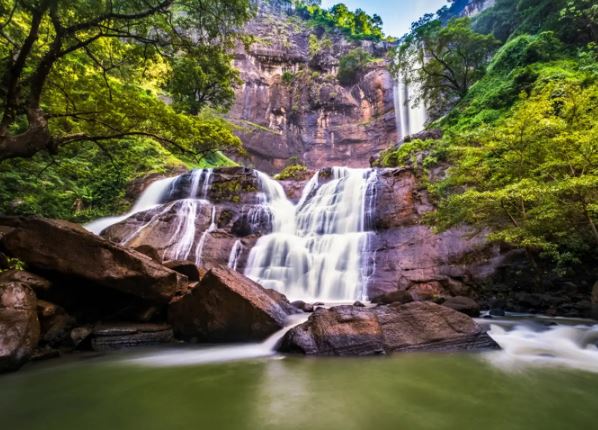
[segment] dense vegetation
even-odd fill
[[[319,1],[298,1],[296,5],[297,13],[312,24],[330,30],[337,29],[350,38],[354,40],[365,40],[380,41],[386,39],[382,30],[383,22],[379,15],[375,15],[371,16],[361,9],[352,12],[345,4],[340,3],[327,10],[321,7]]]
[[[483,229],[491,228],[490,239],[526,250],[532,264],[537,267],[537,261],[550,262],[556,272],[565,273],[588,259],[595,264],[598,245],[598,58],[596,26],[598,22],[598,7],[591,1],[534,1],[498,0],[495,6],[482,13],[472,24],[473,30],[490,33],[505,42],[456,105],[431,126],[443,128],[444,136],[441,140],[413,140],[382,155],[381,165],[399,165],[416,162],[424,155],[422,167],[450,166],[446,178],[430,182],[429,187],[437,199],[439,209],[430,219],[440,230],[464,223]],[[451,97],[449,92],[436,97]],[[436,36],[431,43],[440,43]],[[435,100],[443,104],[448,100]]]
[[[251,15],[250,0],[213,0],[209,2],[190,0],[67,1],[63,0],[0,0],[0,161],[0,204],[2,213],[35,213],[66,218],[84,219],[118,209],[127,180],[150,171],[163,171],[174,166],[206,164],[206,160],[219,161],[218,150],[241,151],[241,143],[226,122],[211,113],[227,109],[234,99],[233,87],[238,84],[238,72],[232,68],[230,49],[239,37],[238,30]],[[19,157],[33,157],[26,162]]]

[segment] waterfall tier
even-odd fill
[[[242,272],[267,288],[273,288],[295,299],[307,299],[333,301],[366,299],[366,282],[368,275],[368,265],[362,256],[369,243],[376,171],[365,169],[333,168],[319,172],[305,185],[302,196],[297,204],[290,201],[282,185],[262,172],[246,169],[238,169],[228,174],[226,169],[199,169],[177,177],[157,181],[144,192],[131,212],[123,216],[99,220],[87,226],[90,230],[104,235],[114,241],[134,247],[148,245],[158,250],[163,260],[188,260],[200,265],[223,264]]]
[[[293,298],[339,301],[363,299],[367,296],[366,283],[368,273],[367,266],[362,257],[363,251],[367,249],[376,175],[375,171],[364,169],[332,168],[327,178],[319,171],[308,183],[298,204],[294,206],[289,202],[280,185],[264,175],[260,175],[262,187],[266,191],[267,203],[273,215],[273,232],[259,239],[255,247],[251,250],[245,274],[268,288],[273,288]]]

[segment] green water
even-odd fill
[[[147,430],[156,429],[327,429],[391,429],[396,430],[439,429],[560,429],[598,429],[598,374],[556,369],[531,369],[514,373],[506,373],[491,366],[480,355],[415,355],[375,359],[328,359],[278,358],[186,367],[146,368],[124,364],[120,360],[91,359],[67,363],[48,363],[30,367],[18,373],[0,376],[0,428],[4,430],[55,429],[107,430],[124,429]]]

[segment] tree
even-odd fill
[[[588,75],[581,74],[575,79],[565,79],[557,73],[550,78],[538,83],[530,95],[523,94],[509,116],[497,124],[454,137],[449,150],[454,167],[450,168],[448,178],[436,186],[440,200],[439,210],[435,216],[438,225],[444,228],[465,223],[483,229],[491,229],[490,239],[525,249],[533,262],[537,254],[553,259],[557,264],[557,268],[562,269],[580,261],[584,255],[591,255],[598,245],[598,144],[598,125],[594,119],[598,101],[595,96],[598,86],[595,81],[588,85]]]
[[[598,4],[592,0],[569,0],[564,8],[560,11],[560,18],[563,30],[562,32],[565,37],[570,37],[574,33],[576,41],[584,43],[598,42]]]
[[[173,105],[177,111],[196,115],[206,106],[228,110],[234,101],[235,97],[234,87],[241,84],[238,71],[230,66],[232,60],[231,56],[219,47],[206,47],[205,52],[200,55],[187,55],[176,58],[173,65],[173,71],[166,87],[173,97]]]
[[[54,153],[63,145],[84,141],[103,143],[129,136],[147,136],[179,151],[195,154],[214,149],[215,143],[203,137],[208,126],[219,127],[216,123],[210,124],[188,115],[177,113],[163,101],[163,89],[168,87],[169,77],[174,67],[175,77],[169,82],[175,100],[189,100],[189,92],[195,92],[195,102],[177,105],[184,111],[197,112],[205,105],[216,105],[220,93],[228,94],[233,81],[228,71],[224,80],[215,80],[213,71],[230,69],[230,59],[224,52],[234,42],[237,28],[250,17],[250,0],[125,0],[117,2],[105,0],[0,0],[0,160],[16,157],[29,157],[42,150]],[[202,81],[190,87],[175,84],[177,77],[190,71],[182,66],[196,58],[205,73],[205,64],[212,60],[213,65],[207,75],[194,70],[194,77]],[[234,145],[240,144],[228,130],[220,129],[222,142]],[[220,88],[209,96],[207,89],[212,86]]]
[[[371,57],[366,51],[361,48],[356,48],[349,52],[340,59],[337,77],[340,83],[344,85],[352,85],[358,80],[359,76],[367,65],[371,59]]]
[[[432,15],[428,15],[412,26],[412,32],[404,38],[398,49],[396,70],[403,76],[408,83],[416,83],[421,89],[421,97],[431,106],[447,107],[462,99],[467,93],[472,84],[481,78],[484,74],[492,53],[498,46],[498,41],[491,35],[485,35],[474,32],[471,27],[469,18],[452,19],[445,27],[439,20],[434,20]]]

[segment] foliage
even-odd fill
[[[166,87],[172,96],[175,110],[197,116],[206,106],[227,111],[234,103],[235,97],[234,87],[241,84],[238,71],[230,66],[232,62],[232,56],[219,48],[208,47],[200,56],[180,56],[174,60],[172,73]]]
[[[10,257],[0,252],[0,273],[8,271],[25,271],[26,267],[25,263],[21,260],[17,258]]]
[[[474,32],[471,27],[469,18],[451,19],[445,27],[440,20],[428,16],[412,26],[412,33],[403,38],[397,52],[396,72],[400,73],[408,83],[415,83],[421,90],[420,98],[424,100],[428,106],[435,106],[437,110],[449,107],[465,97],[471,85],[483,76],[492,53],[498,45],[498,41],[492,36]]]
[[[112,144],[109,151],[104,151],[98,146],[90,142],[64,147],[57,156],[40,153],[29,159],[17,158],[0,163],[0,213],[8,215],[41,215],[47,217],[65,219],[78,222],[84,222],[97,218],[127,211],[132,201],[126,198],[127,186],[131,181],[152,173],[166,173],[196,167],[208,167],[216,165],[231,164],[226,158],[216,153],[209,154],[200,160],[195,158],[183,159],[174,155],[159,144],[150,139],[134,137],[129,139],[122,139]],[[210,130],[205,130],[207,138],[221,139],[218,134],[232,134],[228,125],[217,118],[207,118],[203,117],[202,123],[210,126]]]
[[[285,85],[291,85],[295,80],[295,74],[291,72],[287,71],[284,71],[282,75],[282,80]]]
[[[340,83],[344,85],[351,85],[357,82],[361,74],[372,59],[370,55],[366,51],[361,48],[355,48],[340,58],[337,76]]]
[[[432,220],[442,229],[465,223],[483,229],[491,228],[490,239],[528,250],[530,257],[538,253],[553,260],[558,270],[563,270],[592,254],[598,244],[598,204],[598,76],[575,67],[575,62],[565,60],[535,65],[537,76],[528,93],[522,92],[516,102],[494,121],[474,127],[447,128],[451,141],[443,146],[452,165],[447,178],[433,186],[439,202],[439,209]]]
[[[207,153],[226,143],[238,147],[239,141],[223,142],[205,138],[206,127],[201,118],[185,114],[199,112],[203,106],[226,107],[230,102],[235,75],[231,70],[230,57],[225,51],[238,39],[237,29],[251,16],[250,0],[168,0],[88,1],[45,0],[33,1],[0,0],[0,114],[0,159],[33,155],[43,149],[55,154],[61,146],[83,142],[110,144],[123,137],[144,136],[153,139],[171,150],[187,154]],[[174,98],[176,110],[163,101],[169,97]]]
[[[342,3],[337,4],[328,10],[322,8],[318,2],[312,2],[298,1],[296,7],[297,13],[302,17],[310,22],[314,25],[327,29],[338,29],[353,40],[365,40],[380,41],[385,38],[382,28],[383,24],[382,19],[377,15],[371,16],[361,9],[354,11],[350,11],[346,5]]]
[[[309,173],[309,171],[307,167],[301,164],[293,164],[284,168],[280,173],[275,176],[275,179],[280,180],[301,180],[305,178]]]

